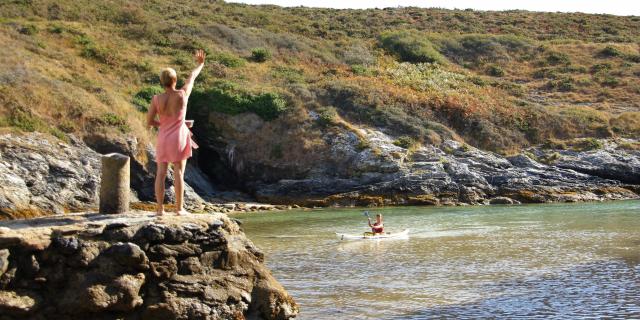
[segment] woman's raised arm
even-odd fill
[[[182,88],[185,92],[188,97],[191,94],[195,80],[198,75],[201,71],[204,65],[205,59],[205,53],[202,49],[198,49],[193,56],[198,64],[197,67],[193,70]]]

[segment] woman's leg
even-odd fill
[[[168,162],[162,162],[157,164],[157,169],[155,183],[155,195],[157,203],[156,209],[157,215],[162,215],[164,212],[163,201],[164,203],[165,182],[168,166]]]
[[[184,173],[186,165],[186,159],[179,162],[175,162],[173,163],[175,187],[176,201],[176,212],[179,214],[187,214],[183,207],[184,203],[183,198],[184,200]]]

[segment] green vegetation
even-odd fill
[[[409,149],[417,143],[413,138],[406,136],[402,136],[393,142],[393,144],[397,146],[405,149]]]
[[[142,112],[146,112],[152,96],[163,91],[158,85],[158,71],[167,65],[176,68],[180,86],[193,67],[193,49],[204,48],[208,58],[190,99],[189,111],[202,118],[213,112],[229,114],[254,113],[273,124],[274,137],[279,125],[302,129],[296,135],[310,142],[337,124],[382,128],[392,135],[426,143],[439,143],[444,139],[460,139],[472,146],[506,153],[550,140],[567,141],[577,138],[636,137],[640,132],[640,28],[640,18],[572,13],[535,13],[523,11],[490,12],[410,8],[390,8],[382,10],[341,10],[299,7],[287,8],[189,0],[176,3],[165,0],[140,3],[36,0],[0,2],[0,51],[6,62],[0,65],[2,106],[0,126],[40,131],[62,136],[65,132],[85,136],[97,130],[111,134],[129,134],[150,139]],[[307,126],[311,110],[319,114],[317,125]],[[278,152],[262,151],[264,157],[276,158]],[[286,141],[278,140],[283,150],[292,150]],[[166,19],[168,12],[176,13],[171,19]]]
[[[274,120],[287,111],[288,108],[287,103],[278,93],[272,92],[251,93],[242,90],[235,83],[227,82],[220,82],[208,89],[200,89],[193,92],[191,96],[191,104],[194,109],[203,109],[233,115],[248,112],[252,112],[256,114],[266,121]]]
[[[251,57],[253,61],[260,62],[265,62],[270,59],[272,55],[270,51],[268,49],[264,48],[254,48],[251,53]]]
[[[232,54],[225,52],[218,52],[208,57],[212,60],[212,61],[217,62],[227,67],[232,68],[238,68],[244,66],[246,62],[247,61],[243,59]]]
[[[164,89],[157,85],[149,86],[143,88],[135,94],[131,102],[137,107],[139,111],[143,112],[147,112],[153,96],[164,92]]]
[[[336,109],[333,107],[324,107],[319,110],[318,115],[317,122],[322,126],[332,126],[337,124],[338,116]]]
[[[434,47],[432,43],[425,39],[425,37],[419,33],[410,31],[398,31],[394,32],[388,32],[382,33],[379,37],[380,46],[390,53],[395,55],[402,61],[416,63],[443,63],[445,59],[442,56]]]

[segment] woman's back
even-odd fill
[[[160,123],[162,127],[164,120],[175,119],[179,119],[183,120],[186,109],[187,102],[187,98],[183,90],[176,90],[171,92],[167,92],[154,96],[155,100],[155,105],[157,109],[157,112],[160,117]]]

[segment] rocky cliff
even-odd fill
[[[34,132],[21,134],[0,134],[0,220],[5,219],[28,218],[38,216],[82,211],[97,208],[100,179],[100,153],[118,152],[131,156],[131,191],[133,201],[154,201],[153,186],[155,167],[153,148],[149,147],[141,151],[135,150],[137,144],[116,141],[104,140],[89,141],[90,145],[72,135],[67,143],[49,135]],[[206,176],[196,167],[188,166],[185,178],[186,182],[185,193],[186,206],[189,210],[198,211],[209,210],[220,211],[243,210],[234,206],[229,209],[214,205],[207,200],[219,202],[223,193],[214,189]],[[172,202],[175,198],[171,175],[168,177],[165,199]],[[231,195],[236,198],[245,196]]]
[[[186,217],[174,216],[157,217],[144,212],[134,212],[122,215],[72,214],[25,220],[0,222],[0,319],[284,319],[289,319],[297,314],[297,305],[263,265],[263,256],[239,229],[238,225],[223,214],[199,214]]]
[[[221,133],[218,142],[203,145],[222,155],[223,160],[256,196],[258,200],[271,203],[294,203],[308,206],[425,205],[566,202],[637,198],[640,191],[640,151],[622,147],[636,142],[629,140],[586,140],[597,145],[591,149],[533,147],[511,156],[504,156],[475,148],[464,143],[449,139],[428,144],[414,142],[404,143],[381,128],[360,127],[342,122],[328,128],[317,128],[317,115],[311,114],[288,132],[280,132],[287,128],[287,123],[264,122],[249,114],[230,116],[212,113],[209,123]],[[323,131],[322,135],[313,136],[305,135],[309,128]],[[274,158],[273,149],[278,146],[289,146],[281,150]],[[271,145],[265,145],[265,140],[271,141]]]

